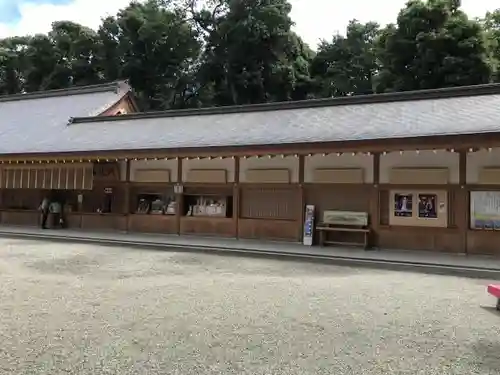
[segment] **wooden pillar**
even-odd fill
[[[240,189],[239,185],[240,177],[240,157],[236,156],[234,159],[234,173],[233,196],[233,219],[235,231],[235,237],[239,239],[239,231],[240,209]]]
[[[304,186],[305,164],[305,155],[298,155],[298,161],[299,165],[298,170],[299,171],[298,178],[299,195],[300,197],[299,201],[300,207],[298,215],[298,233],[297,240],[302,243],[303,227],[305,218],[304,216],[305,212],[306,198],[306,192]]]
[[[176,231],[179,236],[181,233],[181,219],[183,214],[184,198],[184,193],[176,193],[176,216],[175,214],[176,222]],[[182,185],[183,181],[183,167],[182,158],[178,158],[177,161],[177,179],[176,183]]]
[[[380,153],[374,153],[372,156],[373,182],[371,186],[370,193],[370,217],[369,221],[373,232],[371,240],[373,246],[378,246],[378,235],[380,224],[380,187],[379,189],[380,181]]]
[[[468,150],[459,150],[459,177],[458,186],[454,187],[452,195],[453,199],[449,199],[448,206],[449,215],[454,215],[453,218],[449,217],[449,222],[453,223],[459,231],[461,237],[460,240],[461,248],[458,250],[463,253],[467,253],[467,234],[469,227],[469,217],[470,213],[469,204],[470,206],[469,197],[469,192],[467,188],[467,160]]]
[[[131,211],[130,206],[131,206],[130,195],[130,164],[130,160],[128,159],[126,160],[125,181],[125,187],[124,212],[126,215],[126,230],[128,233],[129,229],[129,219]]]

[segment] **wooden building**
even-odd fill
[[[51,190],[64,198],[68,226],[74,228],[154,233],[193,234],[292,241],[302,241],[305,205],[315,205],[317,220],[328,210],[368,213],[373,243],[377,247],[467,253],[500,254],[497,244],[500,239],[500,85],[485,85],[446,89],[234,107],[139,113],[127,85],[120,83],[5,97],[0,97],[1,223],[5,225],[37,225],[39,218],[37,208],[42,198]]]

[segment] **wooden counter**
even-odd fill
[[[156,233],[177,234],[177,216],[173,215],[147,214],[132,214],[128,216],[128,230],[131,232]]]
[[[72,229],[78,229],[78,228],[90,230],[106,230],[127,231],[127,216],[123,214],[103,213],[105,214],[93,213],[80,213],[73,212],[69,213],[65,213],[67,228]]]
[[[7,209],[1,211],[1,223],[4,225],[9,225],[32,226],[36,226],[40,225],[41,219],[41,213],[36,210],[21,210]]]
[[[66,222],[65,224],[66,228],[71,229],[81,229],[82,219],[82,214],[73,212],[67,212],[65,213],[64,214],[64,218]]]
[[[182,217],[180,225],[181,230],[181,234],[191,234],[210,235],[226,237],[236,237],[236,228],[235,221],[231,218],[205,217],[197,217],[190,216],[186,217]]]

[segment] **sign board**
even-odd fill
[[[177,194],[182,194],[183,192],[183,185],[179,184],[175,184],[174,187],[174,193]]]
[[[470,227],[473,229],[496,230],[500,230],[500,191],[472,191],[470,194]]]
[[[119,164],[115,162],[102,162],[100,163],[93,163],[93,175],[95,180],[102,181],[120,181],[120,171]]]
[[[104,189],[104,193],[107,194],[112,194],[113,192],[113,188],[109,187],[105,188]]]
[[[304,218],[303,239],[303,244],[307,246],[312,246],[313,242],[314,228],[315,206],[313,205],[306,205]]]
[[[323,214],[323,223],[327,224],[338,225],[363,226],[368,226],[368,213],[364,212],[338,211],[329,211],[325,210]]]

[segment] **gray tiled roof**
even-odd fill
[[[71,117],[93,116],[117,100],[119,95],[108,92],[14,102],[0,103],[0,153],[38,153],[137,149],[164,149],[219,146],[243,146],[360,140],[496,132],[500,132],[500,85],[484,88],[493,91],[486,94],[469,93],[472,88],[462,89],[460,96],[452,97],[458,91],[448,90],[447,98],[437,98],[438,91],[419,92],[417,101],[414,94],[380,95],[366,99],[359,98],[321,102],[280,104],[247,108],[212,109],[208,110],[134,114],[115,117],[79,118],[69,125],[67,120]]]
[[[113,120],[72,124],[70,133],[76,142],[69,144],[69,150],[97,150],[175,148],[279,144],[357,140],[463,134],[500,131],[500,94],[498,95],[461,97],[454,98],[336,106],[239,113],[158,117],[130,119],[124,118]]]
[[[75,129],[68,126],[69,119],[74,116],[97,116],[114,104],[131,89],[124,81],[115,83],[62,90],[56,90],[44,92],[0,97],[0,154],[58,152],[56,151],[78,149],[82,142],[87,143],[80,131],[74,132]]]

